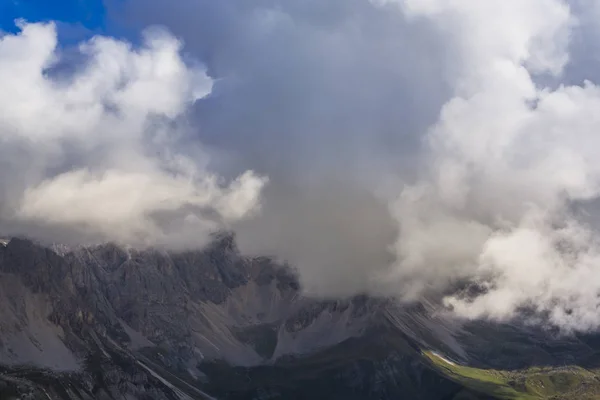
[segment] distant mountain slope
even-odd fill
[[[593,364],[596,358],[595,336],[565,339],[550,336],[545,332],[519,326],[480,323],[461,324],[437,313],[436,307],[427,301],[406,307],[392,300],[358,296],[350,299],[320,300],[303,297],[294,272],[265,258],[248,259],[239,255],[233,236],[222,234],[205,250],[176,253],[154,250],[136,251],[109,244],[71,249],[60,246],[49,249],[24,239],[11,239],[0,247],[0,398],[77,399],[197,399],[206,398],[239,399],[476,399],[493,398],[494,394],[433,360],[432,353],[472,367],[511,370],[532,365]]]

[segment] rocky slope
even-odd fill
[[[223,234],[204,250],[177,253],[155,250],[136,251],[109,244],[90,248],[43,247],[25,239],[13,239],[0,245],[0,398],[81,399],[184,399],[209,398],[254,399],[378,399],[399,398],[422,399],[473,399],[490,397],[443,372],[422,353],[431,349],[454,361],[482,368],[517,368],[523,365],[559,365],[569,358],[569,362],[595,362],[595,337],[563,339],[530,328],[480,323],[460,324],[436,313],[436,307],[428,302],[405,307],[391,300],[362,296],[339,300],[317,300],[304,297],[292,271],[265,258],[244,259],[237,251],[233,237]]]

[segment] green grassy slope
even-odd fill
[[[588,370],[578,366],[556,367],[536,367],[520,370],[508,371],[474,368],[456,364],[432,352],[428,351],[423,353],[425,357],[434,368],[449,378],[475,391],[503,400],[532,400],[545,399],[560,400],[575,399],[582,400],[600,399],[600,370]]]

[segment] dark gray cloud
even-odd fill
[[[111,8],[114,14],[130,23],[165,25],[185,41],[185,49],[206,64],[209,75],[216,79],[214,90],[210,97],[198,103],[197,112],[203,142],[236,152],[245,167],[249,163],[273,173],[306,174],[331,174],[335,177],[355,175],[372,178],[372,171],[410,165],[406,160],[418,150],[422,134],[436,118],[440,108],[449,95],[445,72],[446,49],[426,21],[407,22],[399,12],[375,6],[364,0],[320,2],[306,1],[269,2],[263,1],[181,1],[173,3],[159,0],[144,1],[126,1],[124,8]]]
[[[388,246],[393,243],[396,228],[387,211],[388,186],[414,174],[423,134],[436,119],[440,108],[450,94],[447,74],[448,50],[428,21],[407,21],[397,9],[379,7],[365,0],[302,1],[197,1],[129,0],[124,3],[108,2],[111,16],[128,26],[164,25],[185,41],[185,50],[206,65],[208,74],[216,81],[211,95],[197,103],[194,113],[199,138],[205,145],[218,149],[218,155],[211,158],[213,166],[226,174],[250,168],[269,177],[270,183],[265,189],[261,216],[236,227],[242,247],[247,251],[276,253],[310,272],[303,275],[308,284],[339,282],[339,291],[363,289],[368,285],[369,270],[382,268],[389,263]],[[354,282],[344,286],[343,279]]]

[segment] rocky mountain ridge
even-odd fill
[[[564,361],[565,357],[589,358],[590,343],[577,339],[557,339],[544,345],[543,333],[527,331],[523,328],[476,323],[465,325],[436,313],[436,306],[425,301],[414,305],[401,305],[393,300],[360,296],[347,299],[325,300],[304,297],[294,271],[267,258],[245,258],[238,253],[233,235],[221,234],[202,251],[177,252],[125,249],[113,244],[69,249],[63,246],[45,247],[25,239],[13,238],[0,247],[0,398],[102,399],[154,399],[221,398],[244,399],[291,398],[375,398],[413,398],[418,399],[485,398],[435,370],[421,353],[429,348],[451,359],[484,367],[509,366],[534,361],[547,365]],[[505,343],[489,346],[500,339]]]

